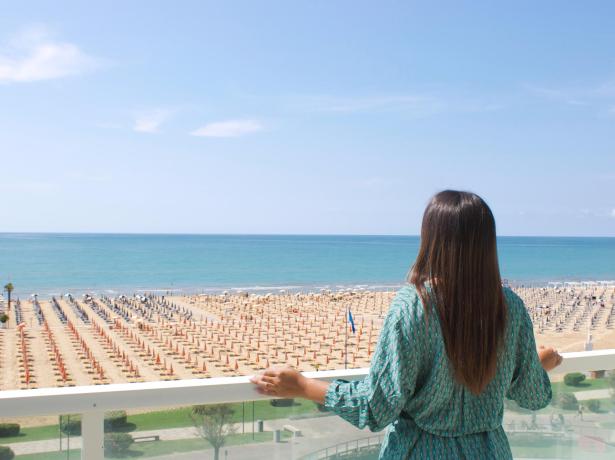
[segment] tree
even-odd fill
[[[11,294],[14,289],[14,287],[10,281],[9,283],[8,283],[4,286],[4,290],[7,292],[8,306],[8,311],[10,311],[11,305]]]
[[[230,405],[226,404],[220,404],[216,405],[198,405],[193,407],[191,413],[191,419],[200,436],[211,444],[214,450],[214,460],[219,460],[219,451],[225,444],[227,436],[235,433],[236,428],[232,422],[232,417],[234,412]]]
[[[579,407],[577,399],[574,394],[570,393],[560,393],[557,398],[557,405],[563,409],[568,410],[575,410]]]

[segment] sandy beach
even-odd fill
[[[305,371],[368,366],[381,326],[394,292],[345,290],[338,292],[298,293],[196,295],[171,297],[142,295],[111,298],[90,296],[77,298],[66,296],[52,299],[15,302],[6,328],[0,330],[0,389],[15,389],[241,375],[251,374],[269,366],[289,364]],[[615,285],[586,285],[547,287],[520,287],[514,289],[524,300],[534,323],[537,343],[556,347],[562,351],[580,351],[586,348],[590,336],[593,348],[615,348]],[[351,310],[355,324],[354,334],[345,318],[347,307]]]

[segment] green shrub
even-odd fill
[[[557,405],[563,409],[568,410],[574,410],[578,409],[578,401],[574,394],[570,393],[560,393],[557,398]]]
[[[0,460],[12,460],[15,456],[14,452],[9,447],[5,446],[0,446]]]
[[[585,407],[590,411],[596,413],[600,411],[600,400],[589,400],[585,402]]]
[[[132,436],[127,433],[106,433],[104,440],[104,448],[105,456],[121,456],[125,455],[134,441]]]
[[[20,432],[20,425],[16,423],[1,423],[0,426],[0,437],[11,437],[18,436]]]
[[[586,378],[586,377],[583,373],[577,372],[573,372],[575,373],[570,373],[565,375],[564,378],[564,383],[569,386],[579,386]]]
[[[59,424],[61,432],[67,435],[76,436],[81,435],[81,415],[64,415],[60,417]]]
[[[4,313],[0,315],[0,323],[5,323],[7,322],[9,318],[7,314],[5,313]]]
[[[270,399],[270,404],[275,407],[290,407],[294,405],[294,399],[272,399],[271,401]]]
[[[126,425],[127,421],[127,416],[126,411],[120,410],[122,411],[116,411],[108,412],[105,416],[104,425],[105,423],[105,431],[112,431],[121,428]]]
[[[65,435],[77,436],[81,435],[81,415],[76,414],[72,415],[60,416],[60,429]],[[105,432],[110,432],[122,427],[127,423],[127,415],[125,411],[112,411],[105,414],[104,425]]]

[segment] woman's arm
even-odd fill
[[[506,395],[508,399],[513,399],[522,407],[532,410],[537,410],[546,407],[552,399],[552,391],[550,381],[547,372],[561,363],[562,357],[552,348],[536,348],[532,322],[524,306],[522,306],[516,353],[515,366],[513,377]]]
[[[329,383],[315,379],[311,379],[304,376],[294,368],[287,366],[287,367],[267,369],[263,374],[253,376],[250,380],[257,385],[260,392],[264,394],[281,397],[293,397],[308,399],[320,404],[324,404],[325,398]]]

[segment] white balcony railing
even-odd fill
[[[254,385],[250,383],[248,377],[226,377],[218,378],[103,385],[4,391],[0,391],[0,414],[5,418],[13,417],[46,416],[73,413],[82,414],[82,443],[81,458],[89,460],[102,460],[104,456],[103,442],[104,438],[104,413],[113,410],[129,410],[167,406],[184,406],[202,404],[214,404],[253,401],[270,398],[256,392]],[[562,353],[565,361],[556,369],[556,373],[583,372],[598,370],[615,370],[615,348],[585,352]],[[305,376],[326,380],[341,378],[350,380],[364,377],[368,372],[368,368],[344,370],[309,372]]]

